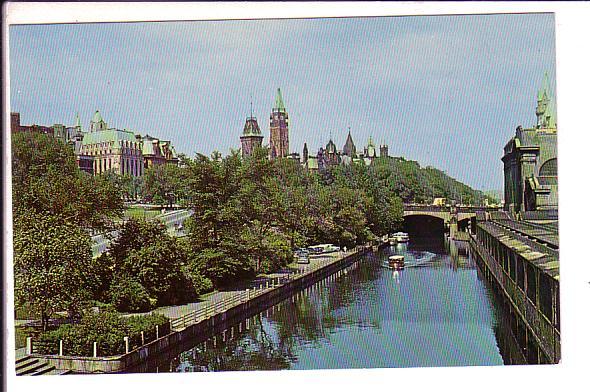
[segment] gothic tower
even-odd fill
[[[380,145],[380,157],[388,157],[388,145],[384,143]]]
[[[277,91],[275,102],[270,118],[270,158],[272,159],[289,156],[289,145],[288,122],[288,114],[285,108],[280,88]]]
[[[305,164],[308,160],[309,155],[308,150],[307,144],[305,143],[304,142],[303,153],[303,159],[302,163],[304,163]]]
[[[376,157],[377,156],[376,151],[375,145],[373,141],[371,136],[370,135],[367,146],[365,148],[364,155],[369,158],[372,159]]]
[[[97,109],[91,121],[90,126],[90,132],[96,132],[100,131],[107,130],[107,125],[104,121],[98,110]]]
[[[261,147],[263,138],[262,134],[256,119],[251,113],[250,117],[247,117],[242,136],[240,137],[241,143],[242,157],[250,156],[255,148]]]
[[[342,151],[343,155],[349,156],[351,158],[356,158],[356,147],[352,139],[351,133],[349,127],[349,130],[347,138],[344,146]]]
[[[542,86],[538,93],[537,100],[536,117],[537,115],[537,129],[556,129],[555,108],[555,103],[550,94],[549,79],[547,72],[546,71]]]

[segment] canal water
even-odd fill
[[[501,310],[495,303],[494,296],[478,273],[475,263],[466,250],[459,250],[454,243],[447,240],[423,239],[384,248],[377,253],[366,256],[354,269],[328,278],[259,314],[229,328],[225,333],[217,335],[182,353],[156,371],[181,372],[296,369],[387,368],[442,366],[496,365],[511,363],[500,346],[507,341],[503,331]],[[406,267],[403,271],[395,271],[387,267],[387,257],[394,254],[405,255]]]

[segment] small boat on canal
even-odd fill
[[[390,238],[390,241],[392,237],[394,239],[399,243],[404,243],[409,241],[409,237],[408,233],[402,232],[396,232],[398,233],[394,233]]]
[[[402,269],[404,268],[405,264],[404,256],[402,255],[394,255],[388,257],[389,266],[397,270]]]

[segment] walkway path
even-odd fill
[[[270,289],[276,285],[283,283],[287,279],[314,271],[333,263],[355,253],[358,249],[354,249],[346,252],[341,251],[328,254],[309,257],[309,264],[299,264],[295,262],[280,271],[264,275],[260,275],[251,281],[246,283],[240,288],[215,292],[204,297],[202,301],[198,302],[174,306],[159,307],[150,312],[125,314],[124,317],[154,313],[160,313],[171,319],[173,329],[182,329],[188,325],[219,312],[226,310],[236,304],[245,300],[251,295],[256,295]],[[26,356],[25,348],[16,349],[16,359]],[[14,320],[17,325],[25,324],[31,320]]]
[[[355,250],[344,252],[342,251],[319,256],[313,256],[309,258],[310,264],[304,264],[292,263],[286,269],[270,274],[257,276],[248,286],[241,289],[219,291],[204,297],[202,301],[183,305],[159,307],[147,313],[159,313],[164,315],[172,320],[187,316],[198,311],[208,308],[216,308],[216,305],[231,302],[232,299],[242,297],[250,290],[255,288],[262,289],[267,287],[267,282],[270,287],[273,283],[278,283],[280,279],[286,278],[295,274],[303,274],[314,271],[354,253]],[[145,313],[128,314],[127,316],[141,314],[147,314]]]

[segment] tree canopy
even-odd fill
[[[85,228],[102,229],[112,224],[113,219],[121,216],[123,211],[122,194],[105,176],[91,176],[78,169],[72,148],[60,140],[43,134],[33,133],[13,133],[12,138],[12,152],[13,176],[12,180],[13,204],[13,212],[17,215],[29,210],[50,215]]]
[[[87,300],[91,299],[92,291],[97,283],[91,253],[90,229],[102,229],[112,225],[113,219],[122,215],[123,206],[120,193],[108,180],[101,176],[92,177],[78,169],[72,149],[60,140],[39,133],[12,133],[12,153],[13,175],[12,180],[14,264],[15,276],[15,294],[17,305],[29,304],[40,316],[45,329],[49,318],[57,311],[68,310],[75,315]]]
[[[46,329],[48,320],[56,311],[67,310],[77,313],[85,300],[91,299],[91,288],[95,282],[92,274],[90,238],[78,225],[61,220],[58,216],[30,211],[15,216],[13,241],[14,250],[15,297],[17,305],[27,304],[33,307],[41,317],[43,329]]]

